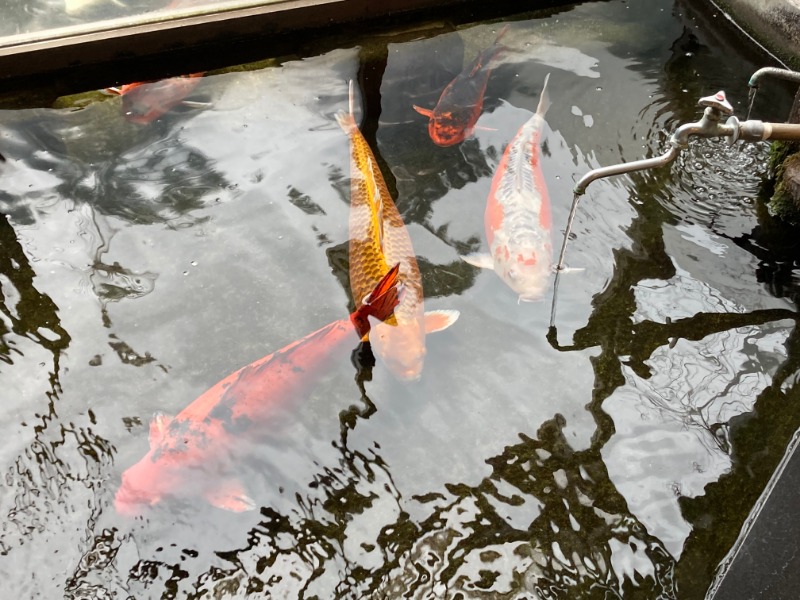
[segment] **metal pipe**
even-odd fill
[[[698,122],[681,125],[671,136],[669,142],[671,147],[667,152],[658,157],[598,168],[588,172],[578,181],[573,190],[575,195],[579,196],[584,194],[588,185],[597,179],[663,166],[675,159],[680,151],[686,148],[690,137],[728,137],[731,144],[740,139],[749,142],[772,140],[800,141],[800,124],[774,123],[752,120],[741,122],[733,115],[724,123],[718,123],[719,114],[714,114],[714,109],[706,108],[703,118]]]
[[[750,142],[770,140],[791,140],[800,141],[800,124],[770,123],[757,120],[748,120],[741,122],[733,114],[733,108],[727,100],[723,91],[716,94],[700,99],[699,103],[706,107],[700,121],[679,126],[670,137],[668,151],[657,157],[593,169],[584,175],[575,185],[573,201],[571,206],[555,272],[553,301],[551,311],[550,329],[548,336],[555,335],[556,299],[560,276],[563,271],[567,244],[580,198],[585,192],[589,184],[598,179],[663,166],[675,159],[680,151],[688,147],[690,137],[727,137],[731,145],[739,139]],[[783,75],[789,73],[800,82],[800,73],[770,68],[765,68],[756,72],[751,80],[751,85],[763,74],[779,71]],[[727,119],[723,124],[720,119],[727,115]]]
[[[575,195],[579,196],[584,194],[587,186],[594,180],[611,176],[623,174],[636,171],[664,166],[675,159],[682,148],[672,143],[672,147],[665,153],[657,157],[624,163],[606,167],[597,168],[585,174],[578,182],[573,190]]]
[[[800,124],[776,123],[765,122],[754,120],[739,123],[739,138],[748,141],[782,140],[787,141],[800,141]]]
[[[630,172],[662,166],[674,160],[680,151],[688,146],[690,136],[707,137],[715,137],[736,136],[738,132],[738,121],[721,123],[722,116],[733,114],[733,108],[727,100],[724,91],[715,94],[700,99],[698,103],[706,107],[700,120],[696,122],[682,125],[672,134],[669,141],[671,148],[661,156],[592,170],[581,178],[574,188],[574,193],[579,196],[583,194],[590,183],[596,179]]]
[[[758,88],[758,80],[763,76],[767,75],[786,80],[800,83],[800,72],[791,71],[791,70],[772,67],[763,67],[765,68],[758,69],[751,77],[748,83],[751,88]]]
[[[756,71],[751,77],[748,83],[749,88],[748,97],[748,108],[746,118],[749,119],[754,103],[756,94],[758,90],[758,81],[761,77],[766,75],[798,83],[800,83],[800,72],[796,72],[791,70],[772,67],[765,67]]]

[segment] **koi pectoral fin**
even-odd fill
[[[257,507],[255,501],[246,494],[241,483],[235,480],[229,480],[221,485],[220,487],[207,493],[206,498],[210,504],[218,508],[234,512],[242,512],[254,510]]]
[[[494,262],[492,256],[487,253],[473,253],[459,257],[464,261],[471,265],[481,268],[485,268],[494,270]]]
[[[209,102],[202,101],[196,100],[182,100],[180,104],[188,108],[199,109],[208,109],[213,108],[213,103]]]
[[[551,269],[553,273],[572,274],[584,272],[586,269],[582,267],[567,267],[565,266],[560,269],[558,269],[557,265],[552,265]]]
[[[416,105],[412,105],[415,111],[422,115],[427,117],[429,118],[433,118],[433,110],[430,109],[426,109]]]
[[[457,320],[460,315],[459,310],[437,310],[425,312],[424,318],[424,325],[426,334],[437,332],[441,331],[449,327]]]
[[[162,413],[157,413],[153,418],[150,424],[148,441],[151,448],[158,444],[162,439],[168,427],[172,420],[172,418]]]

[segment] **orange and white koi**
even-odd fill
[[[353,87],[350,81],[350,113],[337,113],[336,120],[350,139],[351,198],[349,218],[349,270],[352,295],[356,303],[385,274],[391,264],[400,263],[400,280],[405,286],[404,296],[394,313],[394,318],[377,325],[369,338],[376,353],[396,377],[403,380],[415,380],[421,376],[426,351],[425,340],[426,334],[447,328],[458,318],[459,312],[454,310],[424,311],[423,293],[421,276],[408,231],[391,197],[371,149],[358,128],[353,115]]]
[[[138,82],[116,87],[106,88],[106,92],[122,96],[122,113],[128,121],[139,124],[147,124],[169,112],[172,108],[179,104],[185,104],[191,106],[205,106],[205,103],[195,103],[184,100],[199,83],[205,73],[195,73],[188,75],[170,78],[149,82]]]
[[[413,104],[413,108],[419,113],[429,118],[428,130],[431,141],[440,146],[451,146],[459,143],[471,135],[482,112],[485,92],[492,69],[491,64],[494,59],[505,48],[498,43],[508,29],[508,24],[499,33],[493,45],[481,52],[470,65],[466,68],[445,87],[434,109],[426,109]]]
[[[115,496],[115,508],[120,514],[134,515],[166,498],[199,494],[215,506],[237,512],[254,508],[255,504],[247,495],[243,485],[234,478],[217,479],[198,477],[198,473],[218,473],[229,468],[242,436],[256,437],[277,402],[304,397],[342,349],[354,341],[353,328],[361,339],[370,332],[370,317],[381,321],[390,317],[402,294],[398,281],[399,265],[394,265],[349,318],[336,321],[233,373],[217,383],[171,419],[160,415],[151,422],[149,436],[150,450],[143,458],[123,473],[121,485]]]
[[[462,257],[466,262],[478,267],[493,269],[504,282],[519,295],[519,301],[533,301],[541,299],[552,269],[551,213],[549,198],[541,167],[539,143],[544,122],[544,115],[551,103],[546,90],[549,74],[545,78],[536,113],[523,125],[506,149],[494,175],[485,210],[485,233],[490,252],[486,254],[473,254]]]

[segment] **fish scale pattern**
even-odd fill
[[[349,221],[350,244],[349,249],[351,291],[355,303],[359,304],[375,285],[388,271],[391,265],[400,264],[399,280],[405,287],[403,298],[395,310],[396,323],[405,324],[417,321],[422,307],[422,293],[421,276],[409,235],[400,214],[391,198],[372,151],[358,128],[352,115],[342,113],[336,118],[350,138],[351,166],[351,205]],[[394,324],[392,319],[387,319],[386,323]]]

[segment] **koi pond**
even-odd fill
[[[547,73],[550,105],[537,150],[551,205],[553,247],[562,241],[575,181],[592,168],[661,154],[671,131],[702,114],[696,100],[723,88],[740,117],[747,111],[747,79],[761,65],[717,28],[721,15],[695,12],[689,2],[616,0],[520,14],[484,23],[430,23],[204,74],[177,105],[150,113],[113,94],[89,91],[46,105],[0,109],[0,291],[0,387],[2,391],[0,577],[13,598],[704,598],[799,425],[796,234],[769,215],[762,198],[769,146],[697,139],[667,168],[594,182],[581,201],[558,290],[555,327],[550,328],[553,277],[538,302],[525,302],[494,273],[469,264],[460,257],[487,251],[483,213],[505,147],[536,110]],[[356,310],[350,284],[350,142],[336,117],[347,110],[349,80],[354,82],[354,113],[413,244],[427,311],[459,311],[456,322],[428,336],[421,378],[399,378],[353,334],[329,365],[304,371],[301,387],[264,388],[265,418],[214,451],[214,430],[207,431],[208,457],[165,482],[133,512],[117,510],[122,475],[150,452],[176,415],[227,375]],[[480,119],[466,140],[447,146],[432,143],[424,111],[433,109],[448,83],[494,43],[503,47],[492,60]],[[794,92],[776,84],[758,93],[753,118],[783,121]]]

